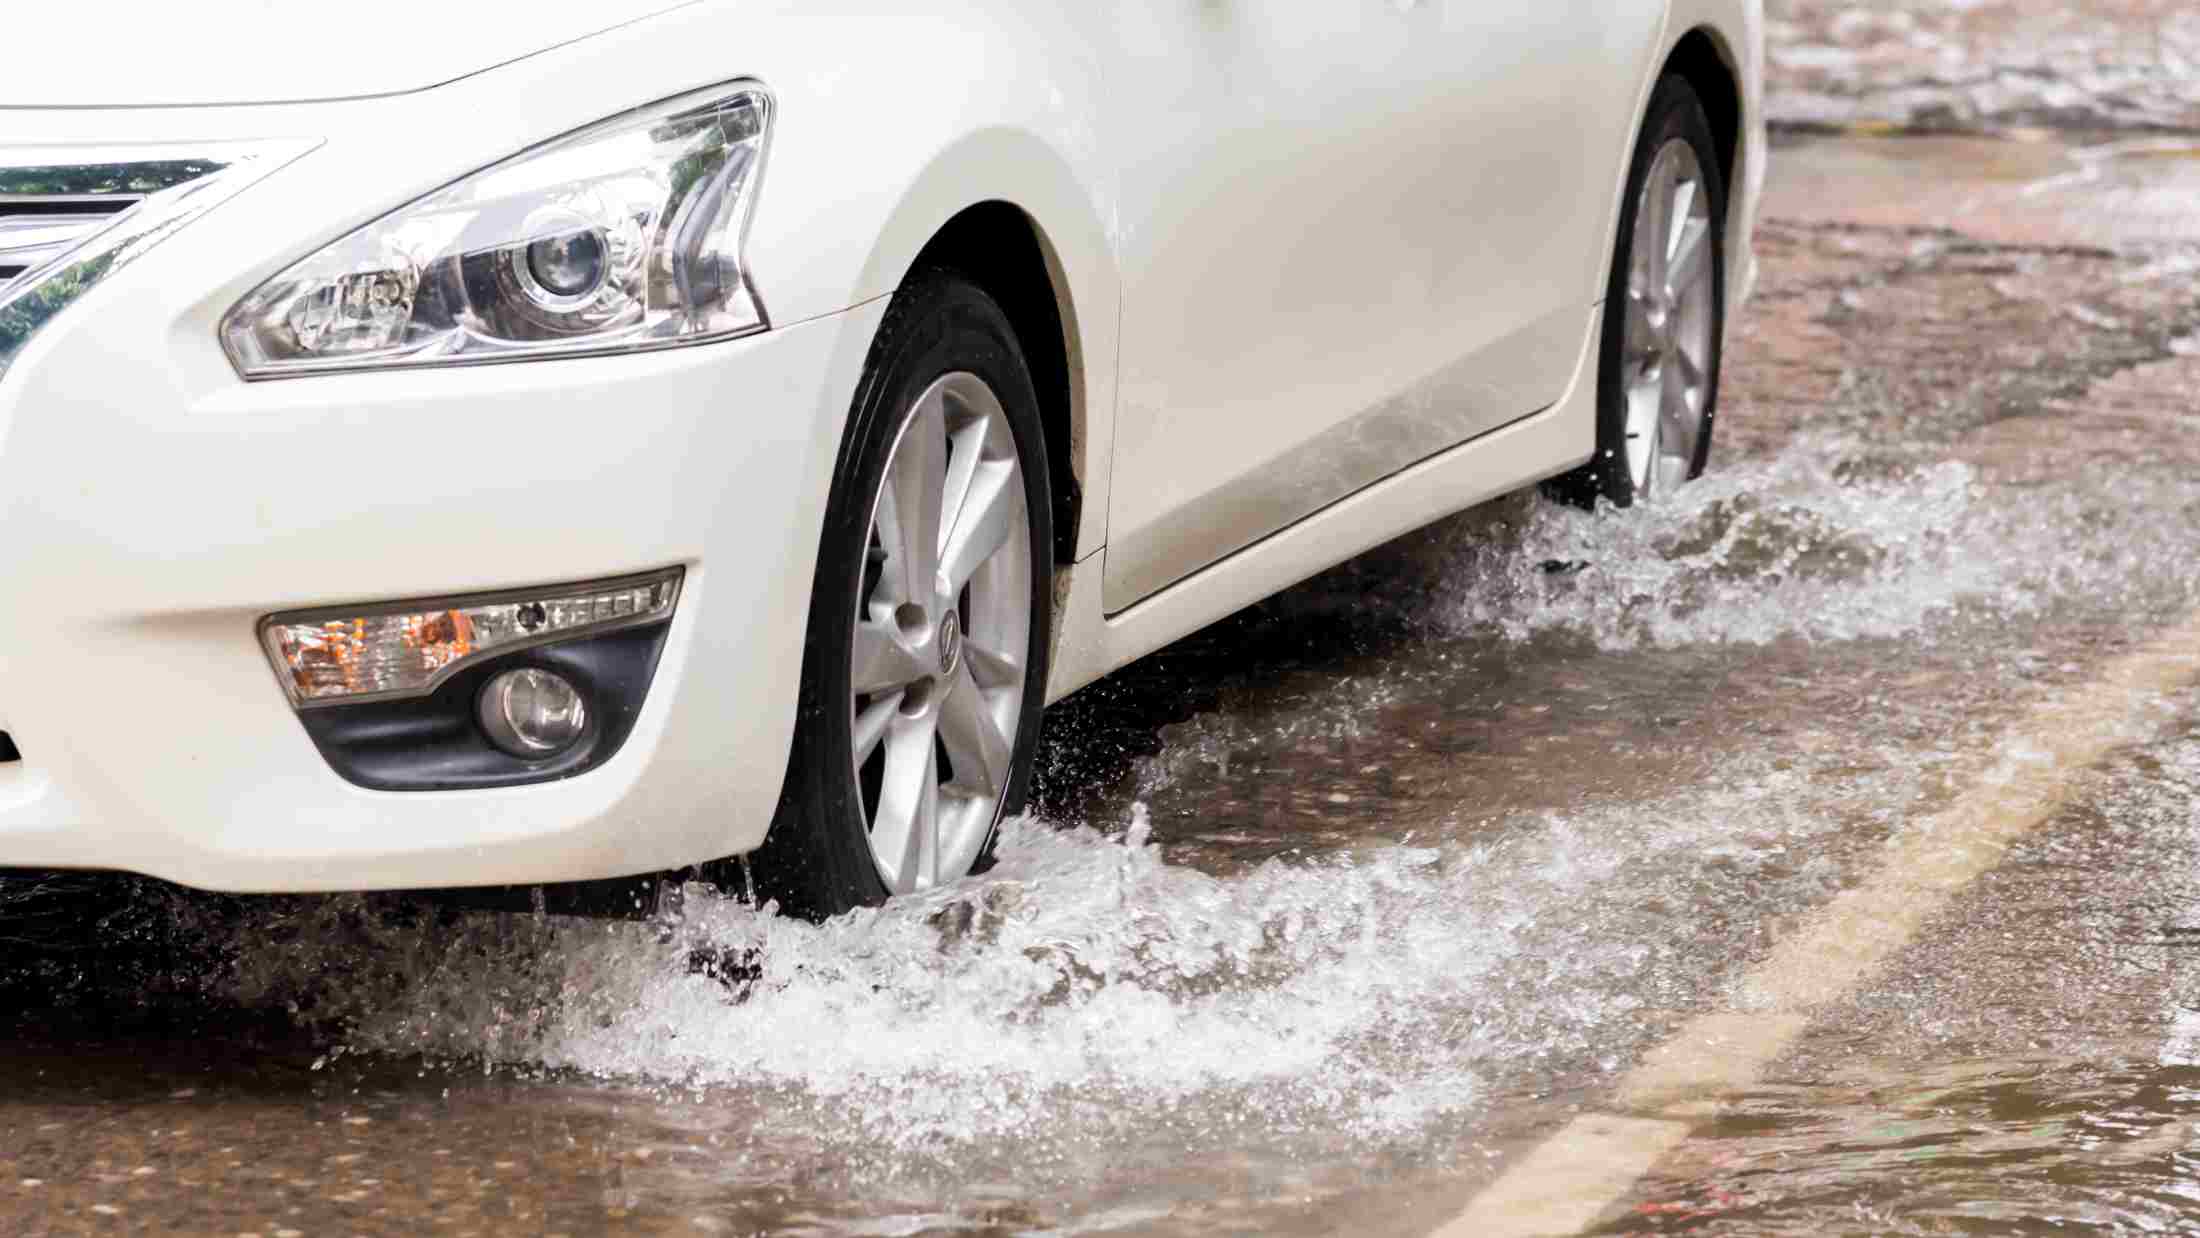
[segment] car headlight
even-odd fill
[[[683,95],[600,122],[477,172],[329,245],[263,285],[233,308],[221,324],[224,345],[241,375],[253,379],[333,370],[478,362],[652,348],[699,342],[760,330],[767,322],[739,260],[741,239],[754,197],[770,120],[770,101],[760,86],[746,82]]]

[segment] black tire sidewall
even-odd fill
[[[1022,464],[1032,543],[1032,635],[1025,691],[1002,810],[976,866],[988,866],[1001,821],[1021,810],[1028,788],[1049,666],[1053,595],[1051,507],[1044,434],[1034,385],[1010,319],[979,286],[949,270],[915,273],[896,294],[877,334],[845,428],[823,526],[804,648],[801,699],[785,788],[765,845],[750,858],[761,895],[777,899],[783,911],[815,919],[884,900],[889,893],[871,858],[852,756],[850,650],[872,511],[891,449],[916,398],[946,373],[970,372],[989,385],[1007,416]]]
[[[1693,87],[1682,77],[1668,73],[1655,88],[1632,155],[1606,287],[1599,343],[1596,456],[1586,468],[1587,498],[1600,496],[1618,507],[1631,506],[1637,497],[1626,459],[1626,409],[1622,359],[1625,333],[1625,307],[1635,228],[1643,186],[1658,151],[1674,138],[1684,139],[1694,148],[1709,196],[1711,217],[1713,319],[1703,424],[1687,476],[1699,477],[1708,461],[1717,409],[1725,323],[1727,191],[1709,119]]]

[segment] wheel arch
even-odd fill
[[[1679,75],[1690,83],[1705,108],[1720,159],[1721,182],[1733,186],[1740,156],[1743,119],[1742,77],[1744,72],[1715,26],[1701,23],[1685,31],[1674,45],[1659,72]]]
[[[1086,558],[1104,542],[1114,391],[1119,278],[1098,177],[1089,160],[1076,161],[1050,136],[1029,127],[1003,125],[972,130],[936,149],[908,179],[878,228],[848,301],[890,294],[921,266],[942,265],[959,270],[992,295],[1008,314],[1032,368],[1048,438],[1048,475],[1055,498],[1055,559],[1058,567]]]
[[[1017,333],[1038,397],[1047,450],[1047,471],[1053,502],[1053,553],[1057,566],[1075,561],[1082,515],[1084,463],[1081,446],[1087,439],[1088,411],[1083,398],[1085,365],[1075,299],[1071,294],[1058,252],[1031,214],[1008,200],[990,199],[967,206],[942,224],[911,261],[910,268],[945,267],[971,279],[1000,305]]]

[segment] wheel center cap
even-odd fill
[[[940,672],[943,677],[953,675],[959,665],[962,642],[962,636],[958,614],[951,610],[941,620],[938,637]]]

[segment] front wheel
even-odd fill
[[[1724,313],[1726,196],[1712,131],[1701,101],[1684,77],[1667,74],[1654,91],[1629,169],[1601,327],[1596,454],[1587,465],[1549,484],[1553,495],[1588,507],[1599,497],[1624,508],[1700,476],[1708,459],[1718,388]]]
[[[1043,434],[1034,387],[1010,321],[984,291],[951,272],[918,274],[897,294],[872,349],[844,439],[823,532],[805,648],[801,705],[787,785],[765,846],[751,858],[759,889],[791,913],[819,917],[957,879],[986,865],[1002,818],[1020,808],[1027,788],[1043,698],[1051,623],[1051,510]]]

